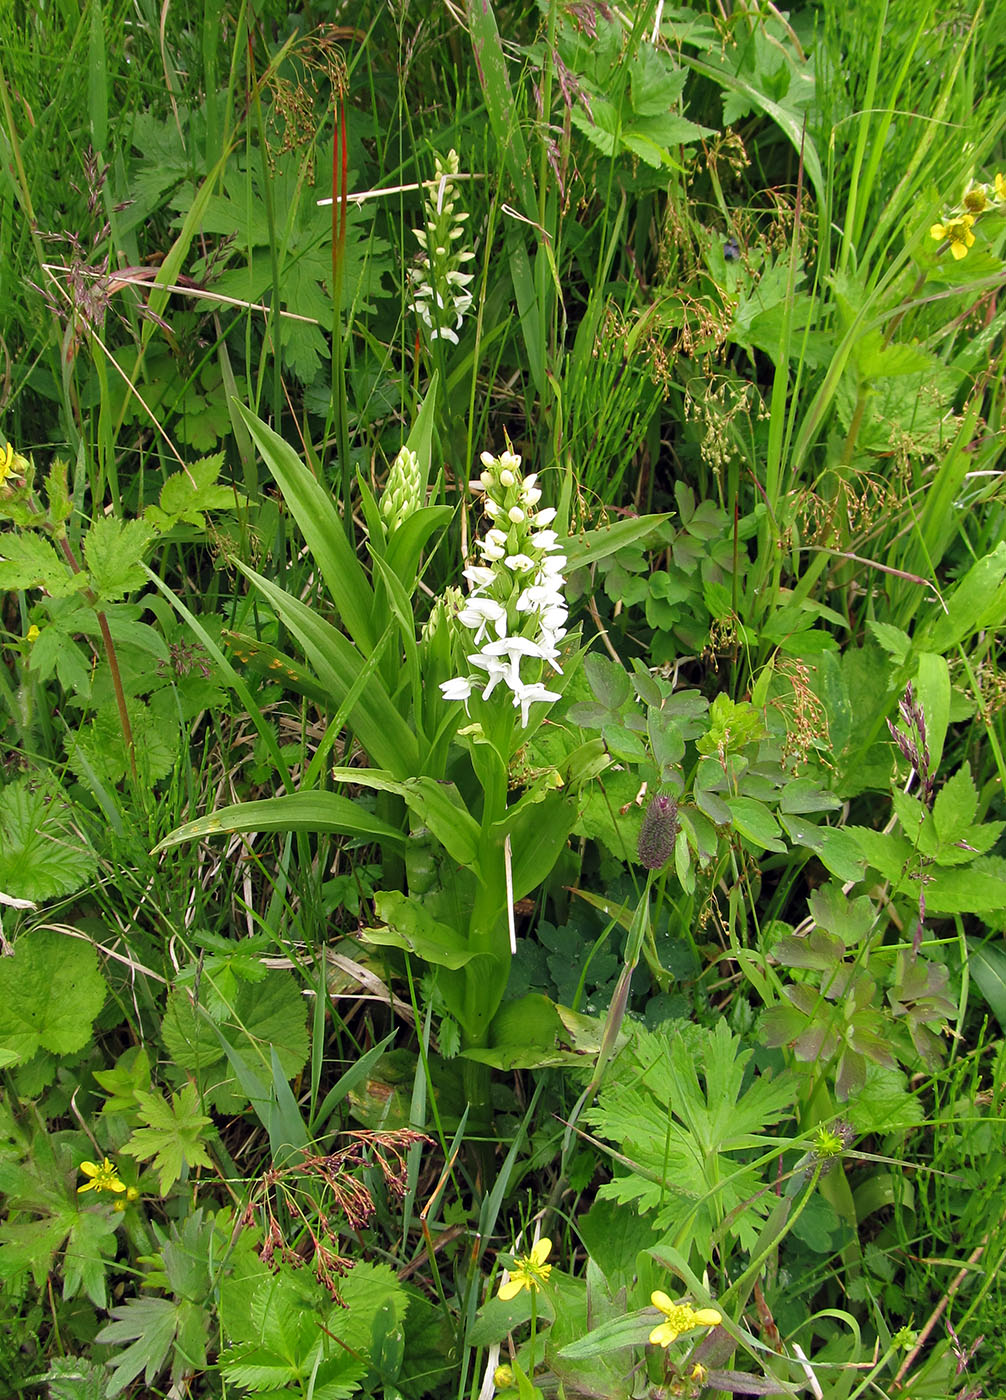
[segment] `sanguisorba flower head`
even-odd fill
[[[717,1310],[710,1308],[695,1309],[688,1304],[673,1302],[666,1293],[658,1290],[651,1293],[651,1305],[664,1314],[664,1320],[649,1333],[649,1343],[666,1348],[680,1336],[699,1327],[709,1328],[717,1326],[722,1322],[722,1316]]]
[[[436,179],[428,189],[425,206],[426,228],[413,231],[422,251],[416,265],[409,270],[413,299],[411,306],[423,322],[431,341],[441,338],[456,344],[465,315],[472,305],[472,297],[467,289],[474,275],[465,271],[465,265],[474,259],[474,252],[461,246],[469,213],[459,206],[456,177],[459,172],[459,157],[453,148],[445,160],[435,157]]]
[[[541,496],[534,475],[522,476],[521,459],[508,448],[498,459],[485,451],[481,458],[483,469],[477,486],[485,492],[484,508],[490,527],[476,545],[483,562],[468,566],[463,573],[472,587],[456,617],[477,649],[466,655],[471,672],[440,684],[445,700],[466,702],[478,687],[486,701],[500,685],[511,692],[513,708],[520,708],[522,727],[528,724],[530,705],[558,700],[559,694],[546,688],[541,676],[546,665],[561,674],[558,645],[565,635],[568,612],[563,592],[566,560],[555,532],[548,528],[555,520],[555,509],[538,509]]]
[[[965,257],[969,248],[975,244],[975,236],[971,230],[975,221],[974,216],[966,212],[956,217],[947,218],[944,222],[932,224],[929,235],[936,240],[947,242],[953,258],[959,261]]]
[[[498,1291],[498,1297],[505,1302],[515,1298],[524,1288],[534,1293],[548,1280],[552,1266],[546,1262],[551,1249],[551,1239],[542,1236],[533,1246],[529,1254],[518,1257],[508,1277],[501,1285]]]

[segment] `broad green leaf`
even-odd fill
[[[946,658],[934,652],[923,652],[919,655],[915,686],[916,695],[925,716],[927,745],[929,750],[931,772],[936,773],[939,769],[950,716],[951,686],[949,670]]]
[[[941,609],[917,634],[916,643],[930,652],[945,654],[981,627],[999,627],[1006,611],[1006,542],[1000,541],[993,551],[976,561],[945,600],[945,610]]]
[[[328,792],[306,791],[287,794],[223,808],[179,827],[155,847],[155,854],[188,840],[238,832],[312,831],[344,834],[370,841],[403,844],[406,838],[404,833],[375,817],[359,804],[338,794]]]
[[[375,907],[378,915],[389,926],[362,930],[360,935],[365,941],[382,946],[397,947],[414,953],[433,965],[456,970],[463,967],[479,955],[455,929],[434,919],[421,904],[398,892],[390,891],[375,894]]]
[[[622,548],[644,540],[655,529],[671,518],[670,512],[625,519],[582,533],[563,542],[569,571],[590,565],[615,553]]]
[[[94,948],[85,940],[65,936],[50,929],[35,929],[18,939],[12,956],[0,959],[0,1047],[26,1061],[41,1048],[58,1055],[71,1055],[82,1049],[90,1039],[92,1025],[104,1004],[106,987]]]
[[[1006,952],[992,943],[979,944],[976,940],[968,939],[969,950],[968,965],[970,973],[986,1002],[996,1017],[1002,1029],[1006,1032]]]
[[[263,980],[254,983],[244,982],[237,985],[231,1006],[218,1018],[229,1042],[238,1047],[267,1083],[271,1073],[271,1057],[274,1052],[286,1078],[291,1079],[301,1071],[308,1056],[307,1009],[296,980],[290,971],[270,968]],[[175,1064],[192,1073],[203,1071],[223,1060],[225,1052],[211,1019],[204,1009],[194,1006],[187,986],[170,991],[161,1028],[165,1046]]]
[[[769,808],[757,799],[742,796],[723,798],[724,802],[730,813],[731,823],[740,834],[765,849],[781,853],[786,851],[786,843],[781,839],[779,827]]]
[[[219,453],[189,464],[182,470],[168,477],[160,492],[159,507],[149,506],[144,514],[144,519],[161,532],[182,521],[205,529],[205,512],[220,509],[234,509],[244,499],[233,486],[217,483],[223,463],[223,454]]]

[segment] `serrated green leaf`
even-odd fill
[[[113,602],[145,584],[146,576],[142,567],[143,557],[153,535],[150,526],[143,520],[122,521],[112,516],[100,516],[93,522],[84,538],[83,549],[92,587],[100,603]]]
[[[947,780],[936,796],[932,813],[937,835],[942,843],[948,844],[964,839],[977,813],[978,793],[971,776],[970,764],[966,763]]]
[[[162,1195],[166,1195],[181,1175],[185,1166],[211,1166],[211,1161],[202,1142],[204,1131],[211,1123],[210,1118],[198,1111],[198,1092],[193,1084],[187,1084],[169,1102],[159,1094],[140,1091],[135,1093],[140,1120],[148,1126],[135,1129],[122,1151],[141,1160],[154,1159],[154,1166],[160,1173],[159,1187]]]
[[[56,784],[41,777],[21,777],[0,790],[0,891],[13,897],[38,902],[74,892],[90,881],[96,869],[96,857],[73,823],[72,809]]]
[[[40,588],[54,598],[66,597],[87,587],[88,582],[86,574],[72,572],[47,540],[38,534],[31,532],[6,531],[0,537],[0,591]]]
[[[114,1321],[105,1326],[96,1338],[97,1342],[110,1345],[129,1341],[133,1343],[114,1357],[112,1374],[106,1393],[110,1400],[121,1392],[143,1371],[147,1385],[151,1384],[168,1360],[177,1329],[177,1306],[174,1301],[161,1297],[138,1297],[110,1310]]]
[[[106,988],[94,948],[88,943],[45,928],[34,930],[18,939],[12,957],[0,959],[0,1047],[27,1061],[41,1048],[60,1056],[76,1053],[89,1041],[92,1025],[104,1003]]]

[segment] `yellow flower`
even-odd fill
[[[974,184],[965,191],[962,200],[963,207],[968,214],[979,215],[989,207],[988,186],[980,184]]]
[[[717,1310],[710,1308],[693,1309],[689,1304],[675,1303],[662,1291],[658,1290],[651,1294],[651,1304],[665,1315],[666,1320],[654,1328],[649,1335],[649,1343],[666,1348],[681,1335],[698,1327],[716,1327],[722,1322],[722,1316]]]
[[[533,1246],[529,1255],[519,1257],[507,1280],[500,1285],[498,1296],[504,1301],[510,1301],[525,1287],[530,1292],[535,1292],[548,1280],[552,1266],[546,1263],[551,1248],[551,1239],[542,1236]]]
[[[1006,176],[1002,173],[997,173],[994,178],[994,188],[995,196],[997,200],[1006,202]]]
[[[971,230],[975,220],[971,214],[964,214],[958,217],[949,218],[943,223],[933,224],[930,229],[930,236],[939,241],[947,240],[954,260],[962,260],[966,255],[968,249],[975,243],[975,237]]]
[[[125,1192],[127,1188],[119,1178],[115,1166],[106,1156],[101,1164],[85,1161],[80,1164],[80,1171],[91,1179],[77,1188],[79,1194],[90,1190],[101,1191],[108,1191],[116,1194]]]
[[[0,483],[11,473],[14,455],[14,451],[11,443],[7,442],[5,448],[0,454]]]
[[[30,644],[37,640],[40,635],[40,630],[36,625],[32,624],[29,628],[26,634],[26,641]]]

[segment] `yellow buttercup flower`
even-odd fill
[[[79,1194],[90,1190],[111,1192],[117,1194],[127,1191],[126,1185],[118,1177],[116,1167],[106,1156],[101,1164],[85,1161],[80,1164],[80,1171],[90,1179],[77,1188]]]
[[[971,231],[975,218],[970,214],[964,214],[957,217],[949,218],[943,223],[936,223],[930,227],[930,236],[938,241],[948,241],[951,254],[955,260],[961,260],[966,256],[968,249],[975,243],[975,236]]]
[[[994,178],[994,188],[995,196],[997,200],[1006,202],[1006,176],[1002,173],[997,173]]]
[[[33,623],[29,628],[25,636],[25,640],[30,644],[37,640],[40,635],[40,629]]]
[[[685,1303],[674,1303],[665,1292],[658,1290],[651,1293],[651,1304],[664,1314],[666,1320],[655,1327],[649,1335],[649,1343],[666,1348],[681,1335],[698,1327],[716,1327],[722,1322],[722,1316],[717,1310],[710,1308],[695,1309]]]
[[[11,473],[14,455],[13,445],[7,441],[5,448],[0,454],[0,483]]]
[[[551,1239],[542,1236],[533,1246],[529,1255],[519,1257],[507,1280],[499,1288],[498,1297],[504,1301],[509,1301],[525,1288],[530,1292],[535,1292],[548,1280],[552,1266],[546,1263],[551,1248]]]

